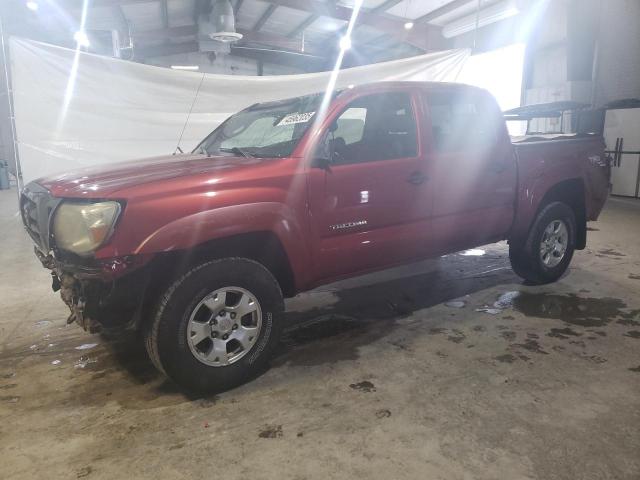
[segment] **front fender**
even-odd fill
[[[303,229],[289,207],[278,202],[260,202],[222,207],[191,214],[173,221],[157,229],[142,241],[134,250],[134,254],[150,254],[180,250],[188,250],[209,241],[254,232],[273,232],[280,241],[287,255],[297,283],[306,283],[306,278],[310,270],[308,248]]]

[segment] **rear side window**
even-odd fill
[[[413,157],[417,155],[417,140],[415,118],[410,94],[405,92],[389,92],[389,93],[369,95],[358,99],[348,105],[336,120],[336,128],[333,134],[333,147],[335,154],[334,165]]]
[[[440,152],[475,151],[490,148],[496,144],[499,137],[498,122],[501,118],[489,99],[476,93],[432,92],[428,96],[429,112],[431,121],[433,150]]]

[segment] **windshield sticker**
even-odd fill
[[[276,125],[279,126],[283,126],[301,123],[307,123],[314,116],[315,112],[300,113],[296,113],[287,115]]]

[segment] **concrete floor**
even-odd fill
[[[17,216],[14,191],[2,191],[0,203],[0,479],[87,478],[223,478],[296,479],[320,478],[419,479],[639,479],[640,469],[640,202],[611,198],[599,222],[591,224],[588,249],[577,253],[569,274],[555,285],[528,288],[510,271],[505,243],[486,246],[484,255],[455,255],[326,287],[290,300],[287,320],[293,324],[270,371],[245,386],[212,398],[189,398],[155,372],[135,341],[110,341],[65,324],[67,309],[50,289],[48,273],[39,266]],[[78,346],[93,343],[99,345],[81,351]]]

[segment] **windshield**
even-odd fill
[[[211,133],[193,152],[216,156],[220,152],[250,157],[289,157],[299,141],[311,124],[314,116],[322,100],[322,94],[312,95],[274,102],[256,104],[230,117]]]

